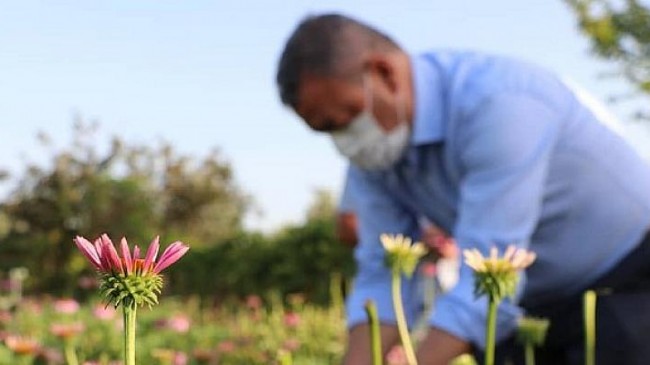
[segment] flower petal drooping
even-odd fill
[[[77,236],[73,240],[76,245],[82,253],[96,268],[100,270],[102,269],[102,265],[100,261],[100,257],[95,246],[89,241],[83,237]]]

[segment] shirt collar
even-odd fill
[[[425,55],[416,55],[410,57],[414,90],[414,102],[413,130],[411,141],[412,145],[419,145],[437,142],[443,140],[444,134],[442,116],[442,86],[439,72],[436,68],[434,63]]]

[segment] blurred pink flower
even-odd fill
[[[81,276],[78,280],[78,284],[80,288],[88,290],[90,289],[94,289],[99,287],[99,283],[96,277],[92,276],[84,275],[85,276]]]
[[[30,298],[23,300],[23,301],[21,305],[21,310],[22,310],[31,314],[32,315],[38,315],[42,314],[43,310],[43,306],[42,306],[41,302],[31,298]]]
[[[6,346],[13,352],[20,355],[26,355],[35,354],[39,350],[40,346],[39,342],[35,339],[29,337],[25,337],[16,335],[8,335],[4,340]]]
[[[71,298],[67,298],[63,299],[59,299],[54,302],[54,310],[59,313],[66,314],[73,314],[78,311],[80,307],[79,303],[75,300]]]
[[[179,365],[188,365],[188,357],[186,353],[180,351],[176,351],[172,349],[161,348],[157,348],[152,351],[152,356],[157,359],[162,363],[166,364]]]
[[[126,275],[134,274],[139,275],[157,274],[177,261],[189,250],[190,247],[179,241],[175,241],[165,249],[159,260],[157,258],[159,247],[159,237],[156,237],[150,244],[144,259],[140,259],[140,249],[136,244],[131,254],[126,237],[121,239],[120,246],[122,257],[118,254],[117,249],[107,234],[103,234],[92,243],[83,237],[77,236],[74,240],[74,242],[87,259],[100,271],[111,274],[116,273]]]
[[[10,322],[13,318],[13,316],[10,311],[2,310],[0,310],[0,324],[5,324]]]
[[[177,314],[166,320],[165,324],[167,328],[179,333],[185,333],[189,331],[191,324],[189,317],[183,314]]]
[[[55,323],[50,325],[50,332],[55,336],[61,338],[69,338],[77,335],[81,333],[85,330],[85,325],[81,322],[76,322],[72,323]]]
[[[173,365],[187,365],[188,363],[188,357],[186,353],[178,351],[178,352],[175,353],[173,360]]]
[[[93,311],[93,315],[97,318],[105,321],[110,320],[114,318],[116,314],[116,310],[112,307],[99,304],[98,304],[94,306]]]
[[[261,308],[262,304],[262,299],[257,295],[248,295],[246,298],[246,307],[252,310],[257,310]]]
[[[54,365],[65,364],[64,357],[63,353],[58,349],[46,347],[39,350],[38,353],[36,363],[42,363],[50,365]]]
[[[8,279],[3,279],[1,280],[0,281],[0,291],[5,291],[7,292],[11,290],[12,288],[12,281]]]
[[[286,340],[282,343],[282,348],[290,352],[294,352],[300,348],[301,344],[300,340],[299,340],[295,338],[290,338]]]
[[[286,326],[292,328],[296,327],[300,324],[301,320],[300,316],[298,313],[294,312],[288,312],[286,313],[285,313],[283,321]]]
[[[421,272],[423,276],[431,278],[431,277],[435,277],[437,272],[436,264],[432,262],[428,261],[426,261],[421,264],[420,268],[420,272]]]
[[[229,353],[233,352],[236,348],[236,346],[234,342],[229,340],[225,340],[225,341],[220,342],[217,347],[218,352],[223,353]]]

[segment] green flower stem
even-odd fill
[[[484,361],[485,365],[494,365],[496,337],[496,327],[497,309],[499,302],[496,298],[489,296],[488,313],[486,332],[486,338],[485,359]]]
[[[369,300],[365,303],[364,308],[367,315],[370,328],[371,353],[372,355],[372,365],[382,365],[383,360],[382,358],[381,343],[379,323],[376,305],[374,301]]]
[[[409,333],[403,307],[401,295],[401,276],[399,270],[393,270],[392,277],[392,296],[394,309],[399,333],[406,357],[408,365],[417,365],[417,362]]]
[[[124,340],[124,365],[136,365],[135,356],[136,349],[135,344],[136,318],[137,308],[135,304],[131,306],[123,306],[124,322],[125,335]]]
[[[343,303],[344,301],[342,291],[341,289],[342,277],[341,273],[336,272],[331,275],[329,288],[331,301],[332,306],[337,309],[341,309],[344,307]]]
[[[525,364],[528,365],[535,365],[534,345],[531,343],[526,343],[525,346]]]
[[[595,353],[596,331],[596,321],[595,317],[596,313],[596,293],[592,290],[588,290],[583,295],[583,308],[584,322],[585,344],[585,365],[595,365]]]
[[[78,365],[79,363],[74,345],[72,340],[70,339],[66,339],[64,343],[64,355],[66,360],[66,364],[69,365]]]

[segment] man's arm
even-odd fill
[[[384,264],[384,250],[379,240],[380,233],[412,235],[418,234],[417,218],[397,201],[385,187],[382,173],[368,173],[353,167],[349,169],[348,180],[349,188],[354,197],[354,208],[357,214],[359,242],[355,249],[355,257],[357,261],[357,273],[351,293],[346,302],[349,335],[344,365],[371,365],[370,341],[364,305],[367,300],[372,300],[376,303],[381,328],[382,346],[385,354],[399,340],[396,326],[392,325],[395,321],[391,297],[391,274]],[[403,288],[405,308],[414,308],[409,304],[410,296],[415,294],[411,286],[405,284]]]
[[[511,243],[526,249],[540,218],[544,191],[552,151],[559,133],[561,120],[557,111],[551,109],[542,102],[528,96],[506,94],[493,97],[458,125],[450,147],[457,160],[460,172],[458,217],[453,233],[460,249],[476,248],[486,254],[492,246],[497,246],[501,252]],[[429,324],[439,330],[480,347],[484,346],[484,338],[487,303],[484,297],[476,299],[474,295],[472,270],[466,265],[462,265],[458,284],[448,294],[440,296]],[[516,320],[521,313],[516,299],[503,301],[499,308],[497,327],[497,338],[501,339],[511,334],[516,326]],[[447,351],[440,346],[435,346],[436,341],[444,342],[444,336],[434,335],[429,342],[432,348]],[[523,287],[524,277],[518,291],[519,296]]]
[[[418,365],[447,365],[455,358],[465,353],[470,352],[471,348],[469,342],[436,328],[431,328],[424,340],[420,343],[417,354]]]

